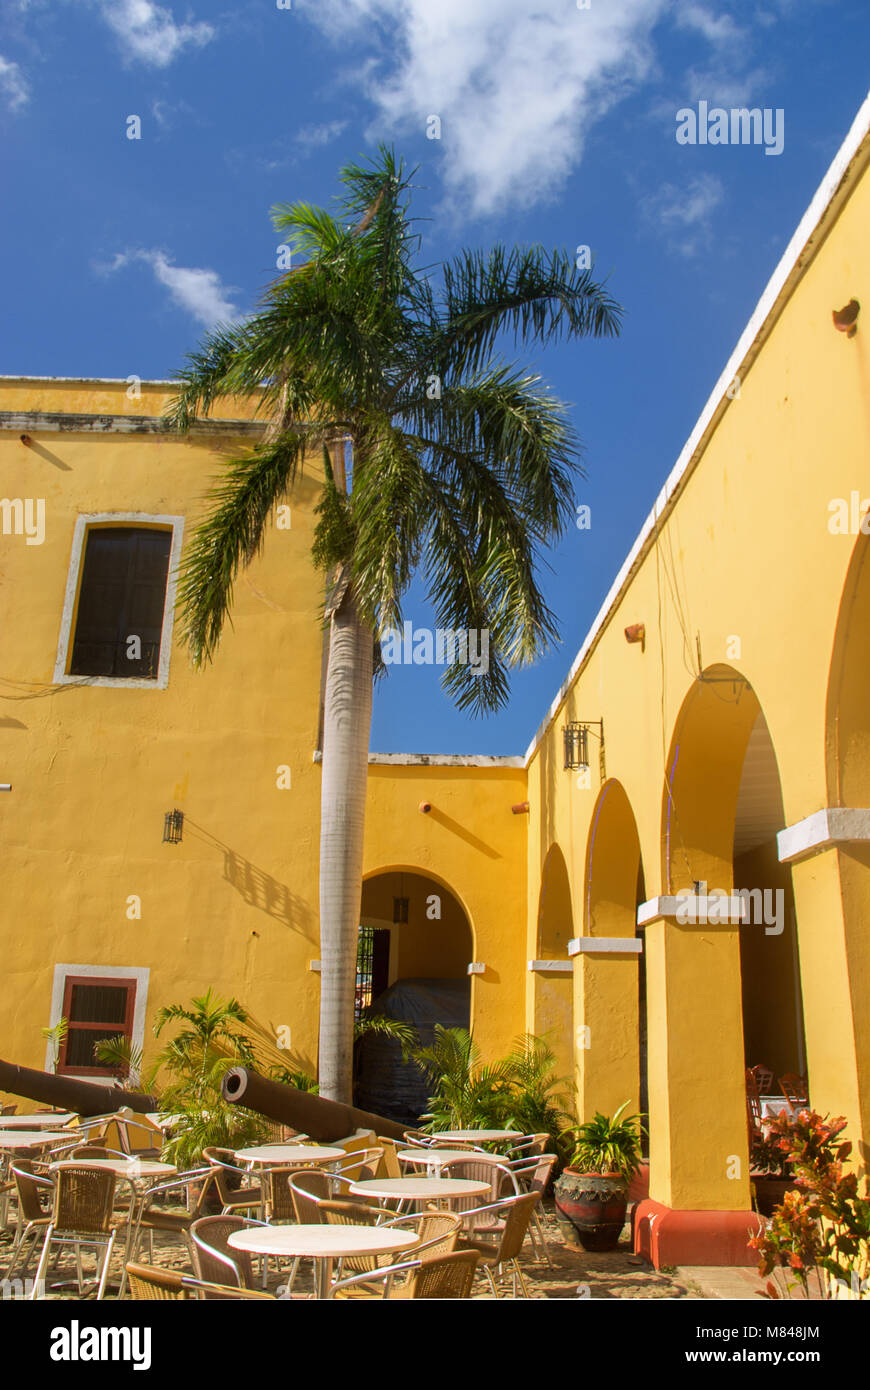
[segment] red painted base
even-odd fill
[[[628,1203],[638,1203],[649,1196],[650,1169],[649,1160],[644,1160],[641,1164],[639,1171],[631,1180],[628,1190]]]
[[[648,1198],[639,1203],[632,1212],[632,1238],[634,1252],[648,1259],[656,1267],[682,1265],[717,1266],[755,1266],[759,1256],[747,1244],[749,1235],[755,1234],[763,1228],[763,1222],[757,1213],[750,1211],[689,1211],[675,1210]]]

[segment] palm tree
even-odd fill
[[[323,734],[320,855],[321,1003],[319,1066],[321,1095],[349,1102],[352,1070],[353,1008],[372,694],[377,638],[402,626],[402,600],[415,570],[421,568],[440,628],[490,634],[488,671],[454,661],[441,682],[460,706],[482,714],[506,701],[509,667],[538,659],[556,635],[555,621],[535,581],[538,552],[561,533],[573,512],[572,485],[580,454],[563,405],[545,389],[539,377],[491,356],[502,332],[527,341],[616,334],[620,310],[601,286],[565,254],[533,248],[462,252],[441,268],[440,285],[413,265],[418,241],[408,217],[410,179],[392,152],[383,146],[371,165],[345,167],[338,216],[300,202],[273,209],[274,226],[299,262],[266,288],[258,312],[244,322],[211,331],[175,378],[181,383],[167,420],[184,430],[221,395],[254,395],[269,423],[261,444],[229,463],[183,561],[179,594],[183,634],[195,664],[212,659],[229,612],[236,574],[260,552],[274,508],[289,495],[303,458],[322,451],[324,476],[312,559],[329,575],[324,613],[329,635]]]

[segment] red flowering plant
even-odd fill
[[[856,1291],[858,1297],[870,1295],[870,1184],[865,1182],[865,1195],[859,1195],[857,1175],[843,1171],[852,1149],[850,1141],[838,1142],[847,1122],[843,1117],[832,1119],[804,1109],[793,1117],[783,1113],[769,1122],[769,1140],[780,1149],[793,1172],[797,1190],[787,1192],[762,1233],[750,1238],[749,1244],[760,1253],[759,1272],[766,1276],[778,1267],[794,1272],[797,1282],[786,1280],[787,1291],[799,1286],[807,1298],[809,1274],[814,1268],[827,1272],[829,1289],[835,1280]],[[780,1297],[776,1285],[770,1280],[766,1286],[769,1297]]]

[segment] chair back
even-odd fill
[[[381,1219],[394,1220],[395,1214],[392,1210],[363,1204],[352,1201],[337,1201],[328,1200],[320,1203],[321,1218],[331,1225],[368,1226],[378,1225]],[[382,1258],[376,1255],[343,1256],[342,1267],[359,1272],[376,1271]]]
[[[55,1197],[52,1223],[56,1232],[109,1234],[117,1178],[113,1171],[85,1166],[57,1168],[55,1180]]]
[[[53,1199],[55,1183],[49,1178],[36,1175],[33,1161],[21,1158],[12,1164],[11,1171],[17,1192],[19,1215],[22,1222],[45,1221],[49,1212],[42,1206],[41,1195],[51,1195]]]
[[[331,1185],[328,1175],[321,1169],[294,1169],[288,1181],[296,1219],[299,1224],[321,1224],[324,1219],[321,1210],[322,1202],[331,1198]]]
[[[282,1221],[293,1221],[297,1219],[293,1193],[290,1186],[290,1178],[301,1170],[290,1166],[269,1166],[265,1171],[263,1177],[263,1188],[266,1219],[267,1223]]]
[[[543,1154],[551,1142],[551,1136],[547,1133],[538,1133],[521,1136],[507,1152],[510,1158],[529,1157]]]
[[[758,1063],[750,1069],[754,1077],[758,1091],[760,1095],[767,1095],[771,1094],[774,1080],[774,1074],[772,1068],[763,1063]]]
[[[516,1194],[522,1190],[510,1167],[497,1155],[476,1154],[468,1159],[451,1160],[444,1164],[441,1173],[443,1177],[463,1179],[489,1183],[490,1192],[480,1197],[460,1197],[453,1202],[453,1209],[466,1213],[466,1230],[474,1225],[473,1211],[480,1205],[497,1201],[507,1194]]]
[[[401,1166],[397,1156],[400,1149],[406,1145],[400,1145],[393,1139],[378,1135],[378,1145],[382,1150],[382,1156],[376,1176],[380,1178],[394,1179],[403,1177]]]
[[[445,1254],[433,1259],[424,1260],[409,1276],[407,1292],[403,1291],[404,1296],[415,1299],[442,1299],[469,1298],[479,1257],[477,1253],[464,1251]]]
[[[541,1200],[539,1193],[528,1193],[505,1199],[503,1204],[504,1216],[504,1226],[502,1230],[495,1258],[498,1263],[518,1258],[524,1242],[533,1212]]]
[[[342,1176],[353,1182],[373,1179],[378,1171],[384,1152],[383,1147],[370,1147],[354,1151],[351,1163],[340,1161],[336,1171]]]
[[[423,1213],[414,1219],[420,1244],[427,1247],[418,1257],[427,1262],[441,1257],[454,1251],[462,1228],[461,1218],[455,1213],[431,1210]]]
[[[783,1095],[795,1110],[808,1106],[808,1086],[806,1077],[788,1073],[779,1078],[779,1084]]]
[[[237,1196],[246,1170],[239,1166],[231,1149],[212,1146],[203,1149],[202,1157],[214,1171],[214,1182],[223,1206],[231,1204],[233,1197]]]
[[[747,1118],[750,1152],[753,1147],[762,1137],[762,1115],[760,1095],[754,1069],[746,1069],[746,1092]]]
[[[254,1283],[252,1263],[250,1253],[230,1247],[228,1242],[231,1234],[254,1227],[259,1229],[259,1223],[253,1223],[242,1217],[229,1215],[203,1217],[193,1222],[190,1228],[191,1252],[197,1278],[233,1288],[252,1288]]]
[[[124,1108],[120,1113],[116,1123],[121,1135],[124,1151],[130,1155],[159,1154],[162,1150],[165,1141],[162,1130],[143,1115],[138,1115],[128,1108]]]
[[[545,1153],[526,1158],[514,1160],[508,1165],[519,1185],[519,1190],[525,1192],[538,1192],[543,1196],[549,1184],[553,1170],[558,1162],[558,1155]]]
[[[435,1136],[429,1133],[420,1130],[410,1129],[403,1132],[403,1138],[405,1142],[405,1147],[432,1147],[435,1142]]]

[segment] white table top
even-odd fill
[[[72,1144],[76,1142],[76,1135],[69,1131],[63,1131],[55,1132],[43,1130],[21,1131],[8,1130],[0,1132],[0,1149],[30,1148],[41,1145],[45,1146],[66,1141]]]
[[[462,1160],[467,1161],[478,1161],[497,1163],[501,1161],[497,1155],[479,1153],[466,1149],[414,1149],[400,1150],[397,1155],[399,1161],[424,1165],[439,1168],[449,1162]]]
[[[293,1145],[276,1145],[254,1146],[235,1151],[235,1157],[241,1160],[259,1164],[304,1165],[334,1162],[347,1156],[343,1148],[295,1144]]]
[[[117,1175],[135,1180],[168,1176],[178,1171],[174,1165],[152,1160],[142,1160],[134,1159],[128,1162],[120,1159],[74,1159],[60,1160],[52,1164],[51,1168],[69,1168],[74,1167],[99,1169],[111,1171]]]
[[[71,1112],[58,1112],[56,1113],[16,1114],[0,1116],[0,1130],[19,1129],[33,1130],[42,1129],[56,1129],[67,1125],[77,1117]]]
[[[419,1241],[416,1233],[406,1229],[396,1230],[389,1227],[319,1224],[302,1224],[252,1228],[232,1233],[228,1239],[228,1246],[253,1253],[278,1256],[334,1259],[359,1255],[386,1254],[408,1250]]]
[[[442,1140],[451,1141],[463,1141],[484,1143],[493,1142],[509,1139],[518,1139],[523,1137],[520,1131],[500,1129],[457,1129],[436,1132],[432,1137],[439,1144]]]
[[[353,1183],[350,1188],[351,1194],[388,1199],[422,1200],[428,1198],[453,1198],[477,1196],[491,1193],[491,1184],[483,1181],[466,1179],[410,1177],[398,1179],[371,1179]]]

